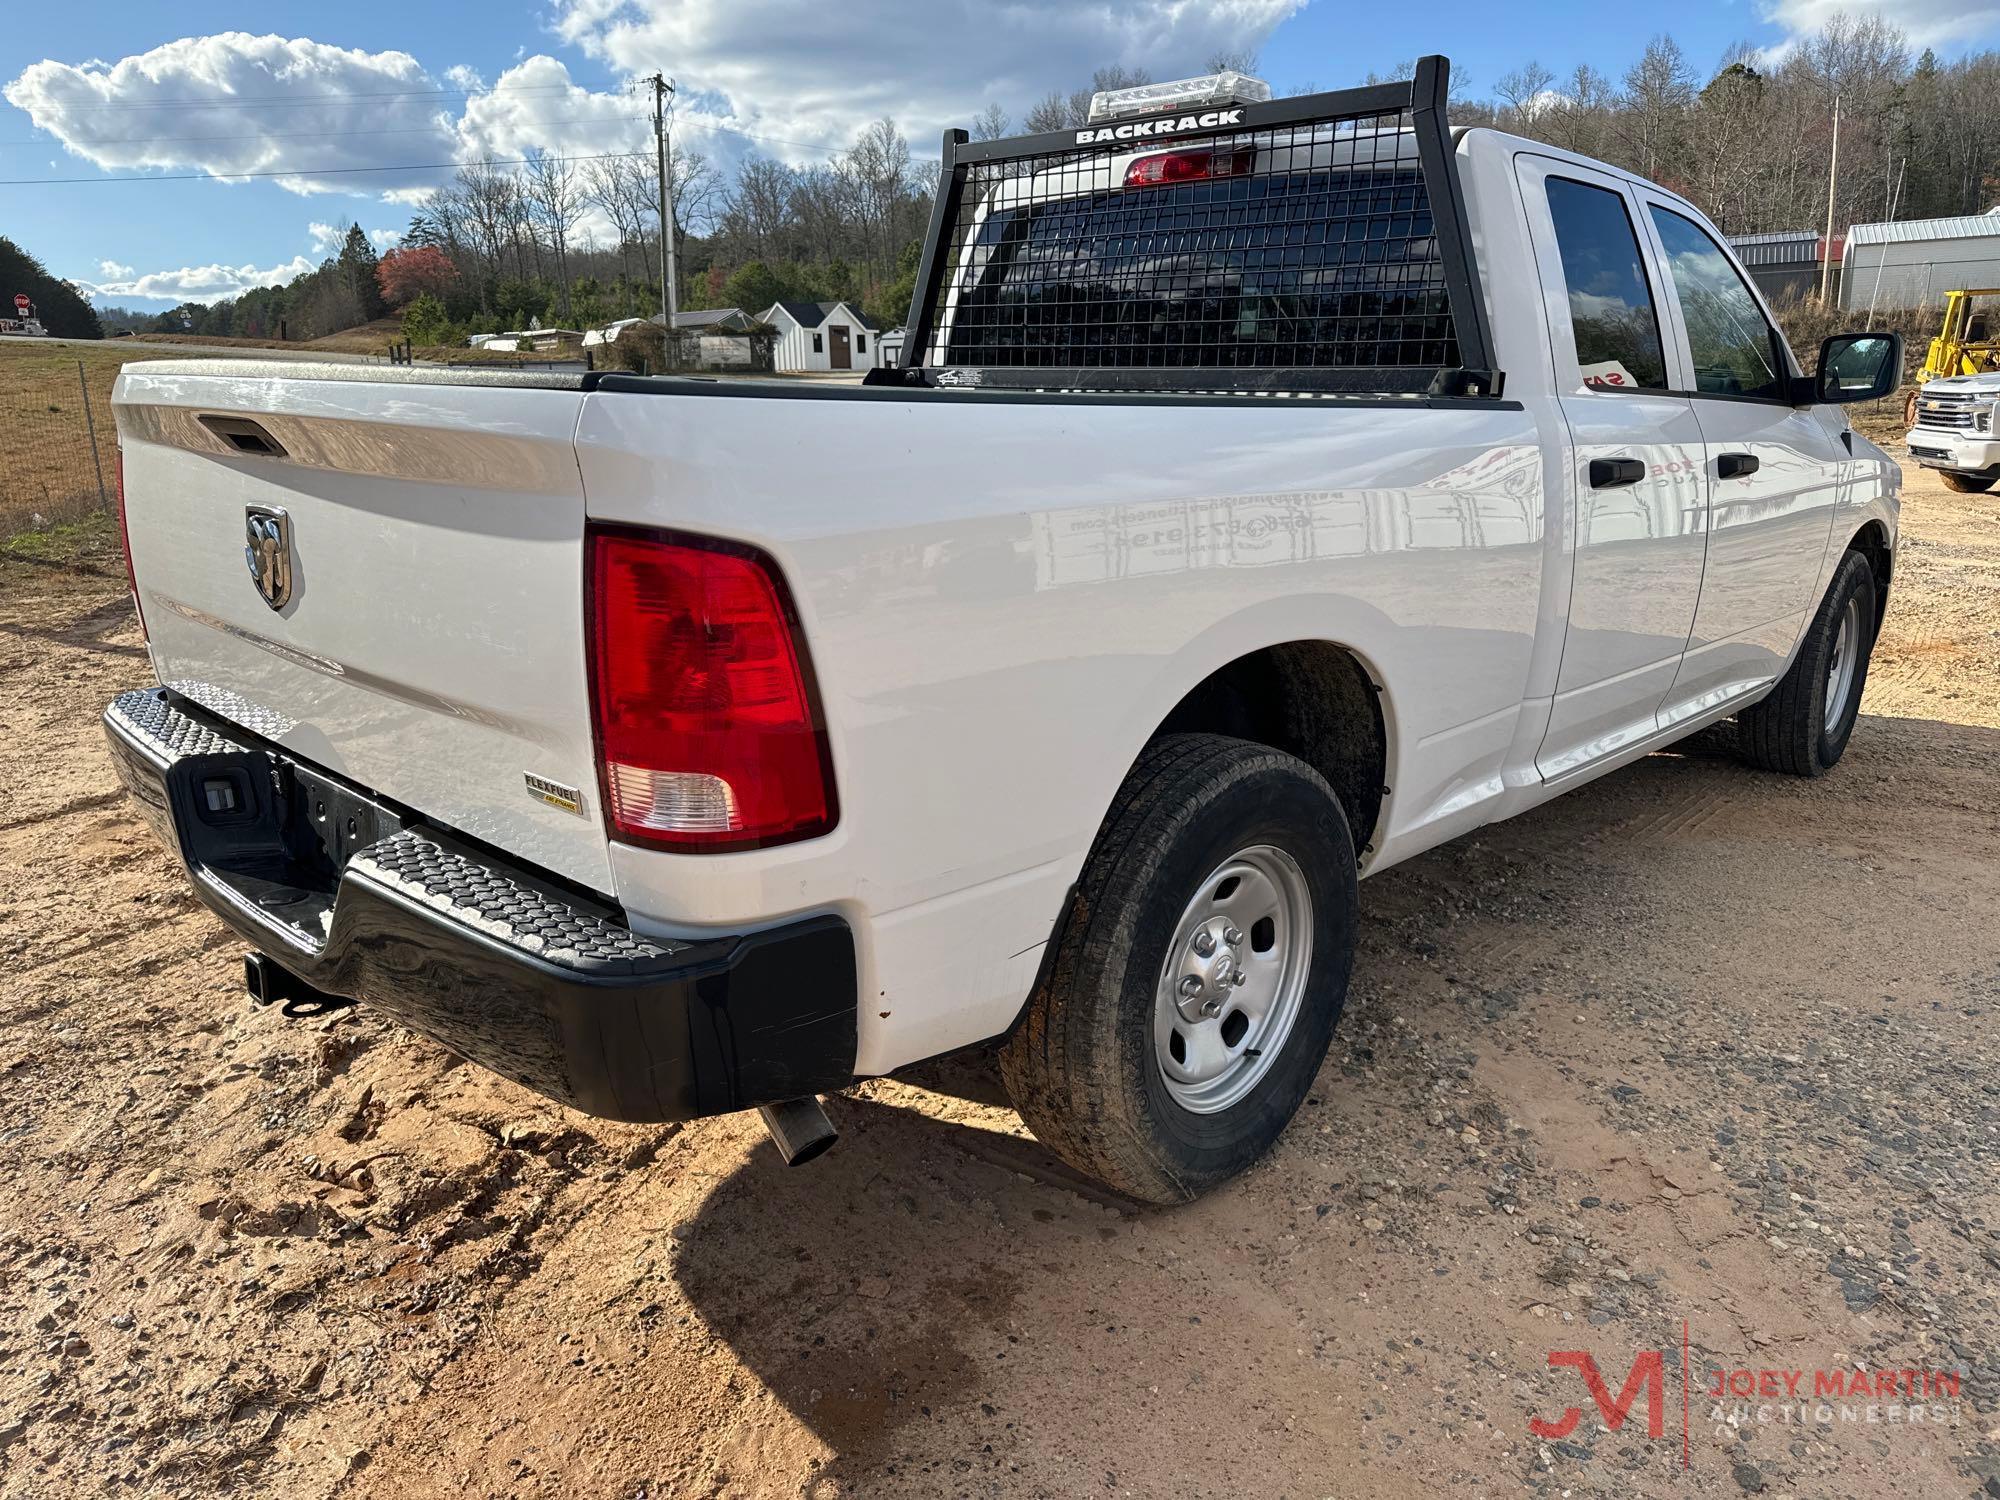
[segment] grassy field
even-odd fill
[[[310,358],[316,353],[330,353],[383,356],[402,341],[401,322],[396,318],[383,318],[331,335],[307,341],[282,342],[277,340],[189,334],[149,334],[141,336],[148,342],[264,349],[298,358]],[[562,352],[488,351],[454,345],[415,347],[414,356],[420,362],[465,365],[539,364],[566,356]]]
[[[42,346],[12,341],[0,344],[0,484],[0,538],[35,528],[38,515],[47,526],[93,512],[99,507],[98,464],[94,466],[83,389],[87,385],[105,496],[114,494],[116,478],[116,436],[111,414],[110,394],[119,369],[129,361],[176,357],[158,350],[123,348],[116,343]]]
[[[301,341],[194,334],[151,333],[139,335],[146,342],[270,349],[305,358],[315,351],[384,356],[390,345],[401,341],[400,319],[383,318],[318,339]]]

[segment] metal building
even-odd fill
[[[1817,294],[1821,278],[1821,235],[1809,229],[1729,236],[1729,241],[1756,285],[1775,308],[1794,305],[1810,293]],[[1836,237],[1834,255],[1837,281],[1840,247]]]
[[[1847,310],[1939,306],[1949,290],[2000,287],[2000,210],[1981,215],[1855,225],[1850,229],[1841,304]]]

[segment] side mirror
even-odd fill
[[[1901,385],[1903,350],[1901,335],[1891,332],[1838,334],[1827,339],[1821,344],[1816,375],[1802,384],[1804,401],[1839,404],[1881,399],[1895,391]]]

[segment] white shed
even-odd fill
[[[2000,209],[1982,215],[1852,225],[1848,235],[1840,302],[1844,309],[1942,306],[1946,291],[2000,286]]]
[[[779,301],[761,315],[762,320],[780,331],[774,354],[776,372],[782,373],[869,370],[881,365],[879,331],[873,321],[843,301],[817,302]]]

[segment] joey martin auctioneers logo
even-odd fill
[[[1943,1427],[1957,1422],[1962,1372],[1920,1368],[1866,1370],[1860,1367],[1805,1369],[1715,1367],[1697,1378],[1692,1371],[1689,1326],[1683,1322],[1679,1366],[1680,1441],[1684,1466],[1692,1466],[1692,1427],[1698,1406],[1704,1420],[1716,1425],[1834,1426],[1843,1425]],[[1649,1439],[1667,1438],[1667,1355],[1663,1349],[1645,1349],[1637,1352],[1616,1396],[1592,1354],[1578,1350],[1552,1350],[1547,1357],[1550,1370],[1571,1370],[1580,1378],[1608,1431],[1620,1432],[1642,1397]],[[1528,1424],[1535,1437],[1556,1442],[1571,1436],[1585,1413],[1572,1405],[1552,1420],[1536,1415]]]

